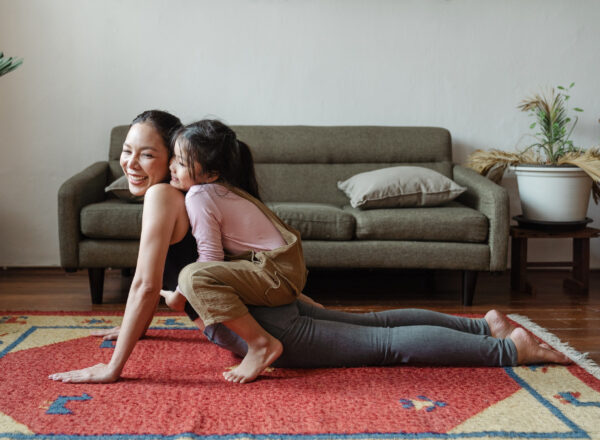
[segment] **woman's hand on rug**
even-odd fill
[[[52,374],[48,376],[49,379],[66,383],[107,383],[114,382],[119,379],[119,374],[114,371],[106,364],[97,364],[97,365],[79,370],[75,370],[67,372]]]
[[[108,329],[95,330],[90,332],[91,336],[96,336],[103,337],[103,340],[116,340],[118,337],[120,329],[120,326],[115,326],[115,327]]]

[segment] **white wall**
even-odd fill
[[[574,141],[587,146],[600,143],[600,88],[599,73],[600,2],[593,0],[411,0],[370,1],[348,0],[232,0],[218,1],[174,0],[0,0],[0,51],[26,59],[19,69],[0,79],[0,266],[59,266],[56,197],[60,183],[89,164],[106,158],[109,130],[114,125],[127,123],[144,108],[162,108],[178,114],[186,122],[214,115],[231,124],[320,124],[432,125],[447,127],[453,135],[455,160],[461,162],[476,148],[495,147],[513,149],[531,121],[515,108],[519,101],[541,87],[576,82],[571,101],[584,109]],[[534,243],[531,252],[540,259],[563,260],[570,258],[569,243]],[[514,216],[520,212],[513,178],[504,178],[511,195]],[[600,239],[592,243],[592,266],[600,267]],[[600,209],[592,205],[589,215],[600,224]]]

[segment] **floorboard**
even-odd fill
[[[470,314],[481,314],[492,308],[496,308],[506,313],[516,313],[525,315],[580,351],[589,353],[590,358],[600,364],[600,271],[592,271],[590,278],[590,292],[586,295],[569,293],[562,288],[562,281],[569,273],[562,271],[530,271],[529,280],[535,288],[535,295],[510,292],[510,273],[494,274],[483,273],[479,277],[473,307],[462,306],[460,299],[460,273],[450,271],[339,270],[311,270],[305,292],[328,307],[355,312],[386,310],[391,308],[418,307],[449,313]],[[106,274],[103,305],[91,305],[87,275],[85,271],[68,274],[58,268],[11,268],[0,271],[0,311],[81,311],[124,310],[130,278],[121,276],[121,270],[108,270]]]

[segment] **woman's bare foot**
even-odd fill
[[[511,323],[506,316],[495,309],[488,311],[484,318],[488,324],[491,332],[491,336],[495,338],[503,339],[509,337],[511,333],[515,328]]]
[[[509,337],[514,343],[517,349],[518,357],[517,361],[519,365],[523,365],[541,363],[548,363],[567,364],[571,363],[571,360],[563,354],[550,348],[545,344],[539,344],[528,332],[521,328],[515,328],[511,333]]]
[[[177,292],[173,291],[165,290],[161,290],[160,294],[165,300],[165,302],[169,308],[175,311],[182,312],[185,308],[186,298],[181,294]]]
[[[253,344],[248,346],[248,352],[242,361],[239,366],[230,371],[223,372],[223,375],[226,380],[237,383],[247,383],[253,381],[259,374],[273,363],[283,353],[283,347],[281,342],[268,334],[268,337],[262,338]]]

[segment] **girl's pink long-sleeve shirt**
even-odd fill
[[[275,249],[286,244],[282,236],[275,226],[263,212],[252,202],[230,191],[224,186],[217,184],[204,184],[192,186],[185,196],[185,203],[193,234],[197,242],[198,256],[198,261],[220,261],[224,260],[225,253],[232,255],[243,253],[249,250],[264,251]]]

